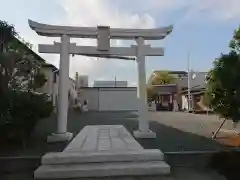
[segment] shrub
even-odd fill
[[[45,94],[37,94],[32,92],[24,91],[8,90],[6,93],[1,95],[0,108],[0,126],[1,134],[6,138],[12,137],[16,138],[17,137],[26,138],[30,136],[36,124],[40,118],[44,118],[50,116],[53,109],[52,103],[48,100],[48,96]]]

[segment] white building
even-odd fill
[[[87,88],[81,88],[79,93],[79,97],[82,105],[85,99],[88,101],[88,109],[91,111],[136,111],[137,109],[137,88],[135,87],[89,87]]]
[[[77,88],[86,87],[90,86],[89,85],[88,82],[89,80],[88,75],[78,75],[78,73],[76,73],[75,79]]]
[[[127,81],[94,81],[93,87],[83,87],[79,88],[79,91],[78,96],[81,102],[82,105],[85,100],[89,101],[88,102],[88,109],[94,111],[129,111],[133,111],[137,110],[137,88],[135,87],[127,87]]]
[[[94,81],[93,87],[126,87],[128,86],[128,82],[126,81]]]
[[[54,106],[57,106],[58,96],[59,75],[59,70],[53,65],[51,64],[44,64],[42,68],[42,72],[45,74],[46,82],[42,87],[37,89],[37,92],[46,93],[50,96]],[[69,91],[69,105],[72,105],[77,97],[76,84],[75,80],[69,78],[69,85],[68,83]]]

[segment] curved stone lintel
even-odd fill
[[[30,20],[28,20],[29,26],[40,35],[45,36],[58,37],[62,35],[62,34],[66,34],[70,36],[70,37],[89,38],[97,38],[98,34],[98,30],[97,27],[85,27],[65,26],[61,26],[44,24],[40,23]],[[110,31],[110,35],[112,39],[134,39],[137,37],[142,37],[146,40],[153,40],[164,39],[167,35],[171,33],[173,29],[173,28],[172,24],[171,26],[153,29],[131,29],[115,28],[111,28]]]

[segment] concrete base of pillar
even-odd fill
[[[51,135],[47,137],[47,142],[51,143],[52,142],[59,142],[70,141],[72,139],[73,135],[72,133],[68,132],[64,133],[54,133]]]
[[[147,131],[141,131],[137,130],[136,132],[135,130],[133,134],[135,138],[137,138],[142,139],[140,138],[145,139],[152,139],[156,138],[156,133],[152,132],[151,130]]]

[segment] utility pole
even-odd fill
[[[188,111],[192,110],[191,101],[191,97],[192,99],[191,94],[191,90],[190,87],[191,89],[191,84],[190,80],[191,76],[190,78],[191,75],[190,72],[191,74],[190,69],[190,50],[188,53],[187,62],[188,76]]]

